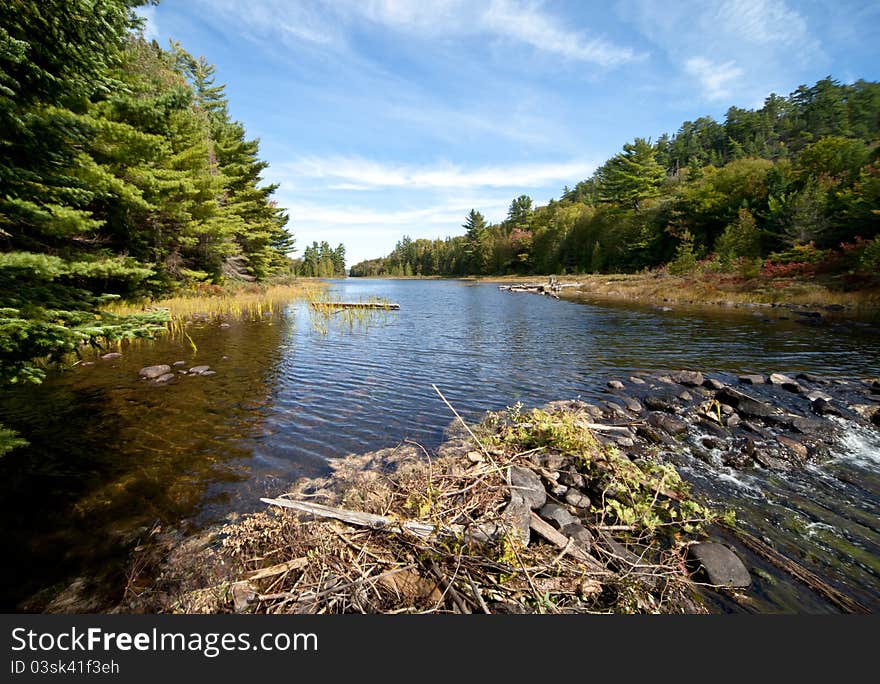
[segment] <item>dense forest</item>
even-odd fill
[[[666,265],[673,274],[708,268],[748,275],[779,272],[808,275],[817,269],[859,275],[875,274],[880,260],[880,83],[860,81],[847,85],[826,77],[811,87],[801,86],[786,98],[771,93],[759,111],[730,107],[722,124],[707,116],[684,123],[675,135],[663,135],[655,141],[637,137],[587,179],[563,190],[560,198],[537,208],[526,194],[512,200],[506,220],[490,225],[479,211],[471,210],[463,223],[464,234],[442,240],[403,238],[388,257],[361,262],[350,269],[353,276],[540,274],[637,271]]]
[[[315,241],[304,249],[302,257],[292,261],[292,270],[295,275],[307,277],[333,277],[346,275],[345,262],[345,246],[340,243],[334,250],[325,240],[320,243]]]
[[[118,317],[102,309],[112,298],[159,294],[187,286],[236,280],[252,281],[291,271],[292,236],[285,229],[288,218],[272,199],[275,186],[260,183],[267,162],[260,159],[257,141],[249,139],[242,124],[230,119],[223,85],[216,84],[213,65],[173,44],[167,50],[145,40],[134,7],[145,3],[134,0],[16,0],[0,3],[0,334],[0,382],[41,381],[46,366],[85,344],[100,345],[111,339],[148,335],[162,324],[160,313]],[[13,439],[0,427],[0,454]]]

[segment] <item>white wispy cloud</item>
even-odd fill
[[[587,29],[573,30],[546,9],[541,2],[517,0],[492,0],[488,3],[463,0],[346,0],[301,2],[293,3],[286,0],[253,0],[243,3],[232,0],[211,0],[211,10],[250,28],[255,38],[272,36],[324,46],[349,49],[351,45],[347,35],[365,20],[392,30],[424,37],[441,38],[467,37],[476,34],[484,34],[494,39],[524,44],[536,50],[553,54],[568,60],[588,62],[604,67],[613,67],[644,58],[644,54],[596,36],[590,36]]]
[[[683,0],[662,4],[649,0],[618,0],[616,8],[620,17],[629,23],[661,51],[665,52],[672,63],[681,65],[681,80],[667,84],[671,92],[678,88],[686,93],[695,83],[704,99],[712,101],[728,98],[743,103],[760,101],[770,92],[797,81],[805,68],[822,70],[827,58],[821,43],[812,30],[803,10],[784,0]]]
[[[744,75],[743,70],[735,65],[734,60],[723,63],[716,63],[704,57],[692,57],[685,62],[685,69],[687,73],[697,78],[701,85],[705,97],[710,100],[719,100],[728,98],[731,94],[733,84]]]
[[[789,7],[781,0],[728,0],[721,4],[716,13],[717,21],[744,40],[758,44],[767,44],[800,45],[805,42],[812,43],[806,20],[800,13]]]
[[[318,181],[324,189],[355,190],[398,188],[419,189],[508,188],[522,188],[542,186],[558,182],[570,182],[589,176],[596,167],[596,163],[577,160],[557,162],[486,166],[470,168],[450,163],[442,163],[429,166],[385,163],[357,157],[332,156],[328,157],[304,157],[295,161],[276,165],[275,174],[295,186],[310,181]]]
[[[539,4],[517,2],[513,0],[493,0],[481,18],[488,31],[500,37],[519,41],[539,50],[551,52],[566,59],[594,63],[607,68],[642,59],[646,56],[628,47],[619,46],[600,38],[590,38],[579,32],[572,31],[563,26],[558,20],[545,12]]]

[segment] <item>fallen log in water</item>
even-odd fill
[[[339,308],[368,309],[391,310],[400,310],[400,305],[396,303],[368,302],[312,302],[311,305],[314,308]]]

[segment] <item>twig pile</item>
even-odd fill
[[[184,612],[343,613],[701,612],[683,564],[687,542],[681,540],[682,525],[660,516],[646,529],[641,518],[621,520],[627,511],[639,511],[634,490],[656,509],[679,510],[678,494],[669,490],[666,474],[656,478],[624,458],[608,452],[572,417],[578,414],[570,410],[522,416],[511,412],[491,416],[478,435],[459,428],[433,457],[416,443],[337,461],[328,477],[301,481],[266,511],[248,516],[221,529],[222,545],[217,553],[230,571],[225,579],[206,589],[178,593],[165,608]],[[511,470],[529,470],[552,490],[561,469],[576,468],[601,491],[591,491],[596,505],[576,512],[589,535],[569,537],[530,510],[513,509],[519,495],[511,480]],[[583,431],[575,443],[568,443],[568,432],[551,427],[564,418],[565,429]],[[689,519],[687,533],[695,532]]]

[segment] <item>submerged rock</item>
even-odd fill
[[[193,375],[201,375],[205,374],[210,370],[210,366],[206,365],[197,365],[199,366],[194,366],[189,369],[189,373]]]
[[[622,390],[625,387],[623,383],[617,380],[608,381],[607,386],[612,389]]]
[[[169,372],[161,375],[151,380],[155,384],[164,384],[175,378],[177,376],[173,373]]]
[[[711,542],[702,542],[689,546],[688,555],[706,575],[712,585],[737,588],[745,588],[751,584],[751,576],[740,558],[732,551],[722,544]]]
[[[112,360],[117,359],[122,357],[122,354],[118,352],[110,352],[102,355],[101,358],[103,360]]]
[[[150,379],[156,379],[163,375],[168,374],[171,370],[171,366],[165,364],[157,365],[145,367],[139,371],[139,375],[143,378]]]

